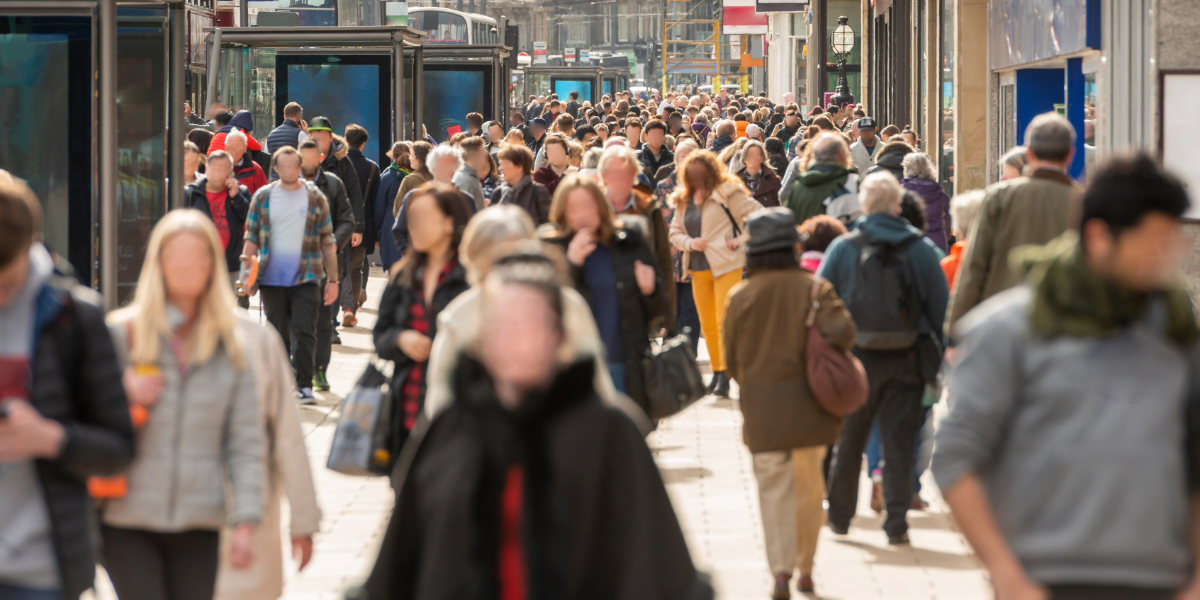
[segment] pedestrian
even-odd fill
[[[532,180],[533,152],[526,148],[514,145],[506,145],[497,156],[498,170],[503,181],[493,194],[494,198],[498,198],[493,204],[511,204],[524,209],[538,226],[548,222],[551,198],[546,187]]]
[[[176,210],[165,215],[154,228],[132,303],[108,316],[109,329],[125,372],[123,383],[130,402],[148,411],[148,419],[138,433],[137,451],[126,475],[128,486],[124,496],[106,499],[102,513],[105,567],[118,596],[131,599],[196,600],[213,598],[218,570],[220,529],[230,523],[234,529],[229,542],[229,565],[235,569],[247,569],[255,562],[253,535],[263,513],[263,462],[265,442],[254,373],[241,338],[220,240],[211,220],[196,210]]]
[[[786,172],[788,166],[788,162],[785,151],[785,142],[777,137],[769,137],[764,143],[767,155],[767,164],[773,170],[777,177],[781,178]]]
[[[333,304],[337,297],[337,250],[330,208],[325,196],[313,181],[301,179],[301,154],[296,149],[284,147],[274,153],[272,167],[281,178],[258,191],[252,199],[246,224],[244,256],[258,258],[258,290],[267,319],[281,335],[289,352],[295,374],[297,394],[302,402],[314,403],[312,390],[317,342],[318,314],[320,306]]]
[[[602,402],[592,385],[594,363],[584,357],[561,368],[558,358],[567,350],[560,285],[554,264],[544,257],[521,255],[502,260],[483,283],[481,332],[477,346],[459,359],[456,378],[458,398],[414,440],[415,456],[402,475],[403,483],[375,565],[360,598],[458,598],[475,596],[495,598],[620,598],[630,600],[712,598],[712,589],[698,576],[663,482],[641,432],[628,417]]]
[[[475,112],[466,114],[465,119],[467,127],[465,132],[470,136],[479,136],[484,134],[483,126],[484,124],[484,119],[481,113]]]
[[[208,166],[207,172],[185,188],[183,207],[199,210],[213,221],[222,244],[222,251],[231,285],[237,281],[241,263],[241,255],[244,243],[243,234],[251,197],[246,187],[241,185],[233,176],[231,168],[233,163],[231,155],[225,151],[216,151],[207,158]]]
[[[698,352],[701,329],[699,317],[694,300],[690,275],[683,266],[683,252],[671,244],[670,249],[672,260],[672,268],[676,294],[675,312],[678,330],[687,335],[694,355]],[[670,198],[678,186],[678,173],[674,166],[683,163],[690,154],[698,150],[698,145],[694,139],[689,137],[681,141],[676,149],[673,164],[662,167],[672,169],[656,186],[655,199],[661,209],[665,223],[670,223],[674,217],[675,205]]]
[[[74,600],[93,584],[100,551],[92,529],[94,510],[85,481],[88,476],[112,476],[124,471],[134,455],[135,439],[117,360],[99,297],[73,277],[63,261],[57,265],[41,239],[43,215],[39,202],[27,185],[0,169],[0,408],[6,416],[0,420],[0,539],[5,540],[0,563],[0,599]]]
[[[656,177],[662,167],[673,163],[674,153],[665,146],[667,127],[662,121],[656,119],[648,122],[645,127],[645,137],[646,141],[639,153],[639,157],[642,173],[651,178],[654,183],[661,181]]]
[[[499,121],[490,121],[484,124],[484,130],[486,137],[486,147],[489,154],[495,155],[499,151],[500,145],[504,142],[505,130],[503,124]]]
[[[398,217],[404,200],[411,191],[433,180],[433,176],[427,166],[426,160],[429,154],[433,149],[433,145],[423,141],[411,142],[411,152],[409,156],[411,168],[410,173],[403,178],[393,202],[393,218]]]
[[[806,169],[801,171],[804,157],[793,160],[781,184],[784,201],[783,206],[793,211],[799,224],[810,218],[827,212],[825,200],[850,188],[858,189],[858,176],[849,170],[852,166],[848,148],[843,137],[837,134],[822,133],[810,143],[811,160]]]
[[[865,118],[855,121],[859,136],[857,140],[850,146],[851,158],[859,174],[866,174],[869,168],[876,163],[876,150],[884,147],[875,136],[876,125],[874,119]]]
[[[283,570],[281,501],[286,498],[290,520],[287,531],[290,548],[300,571],[304,570],[313,555],[313,536],[318,532],[321,518],[293,387],[291,366],[280,336],[271,326],[260,324],[259,320],[242,312],[237,319],[246,357],[256,375],[255,383],[266,446],[264,477],[262,486],[265,505],[261,521],[254,531],[252,544],[255,560],[249,569],[236,569],[232,564],[232,543],[237,531],[226,525],[221,535],[221,560],[218,570],[215,600],[275,600],[283,594]]]
[[[530,119],[528,134],[528,140],[525,142],[528,148],[535,157],[540,153],[545,139],[547,126],[547,121],[540,117]]]
[[[424,408],[426,368],[433,340],[437,333],[437,319],[439,312],[468,287],[465,269],[457,258],[458,248],[470,214],[455,187],[444,183],[431,183],[416,189],[410,197],[407,223],[411,244],[403,260],[393,268],[379,306],[379,317],[373,331],[375,349],[380,358],[393,361],[395,366],[388,399],[393,403],[389,454],[394,462]]]
[[[1190,599],[1200,596],[1200,580],[1194,575],[1196,533],[1196,360],[1200,331],[1180,268],[1192,245],[1180,221],[1190,203],[1181,182],[1160,170],[1154,157],[1142,154],[1116,157],[1091,175],[1074,227],[1045,246],[1027,246],[1012,254],[1025,278],[1016,287],[996,295],[955,325],[958,352],[948,388],[953,407],[937,432],[932,471],[956,522],[987,570],[998,598],[1111,599]],[[1047,155],[1044,139],[1028,137],[1035,182]]]
[[[525,145],[524,135],[520,130],[512,129],[506,135],[503,143],[496,150],[494,155],[498,156],[499,151],[506,144]]]
[[[205,126],[207,123],[204,119],[194,113],[189,102],[184,102],[184,112],[185,122],[189,125]]]
[[[767,164],[767,152],[763,143],[755,139],[751,139],[742,149],[739,155],[739,162],[743,167],[735,173],[751,193],[752,197],[764,207],[774,207],[779,206],[779,194],[781,187],[780,179]]]
[[[802,253],[800,259],[801,267],[813,273],[817,273],[823,260],[825,251],[834,240],[847,232],[846,226],[839,220],[827,215],[820,215],[810,218],[800,225],[798,230],[802,238]]]
[[[375,201],[375,214],[382,216],[377,218],[376,228],[377,246],[381,264],[386,272],[390,269],[391,265],[400,260],[401,256],[391,232],[394,225],[395,219],[390,210],[402,182],[411,171],[409,142],[394,142],[389,151],[385,153],[390,162],[380,178],[380,182]]]
[[[963,256],[956,287],[948,318],[951,327],[968,312],[988,298],[1017,284],[1022,276],[1010,268],[1009,255],[1014,248],[1024,245],[1042,245],[1059,236],[1070,227],[1072,211],[1077,211],[1082,189],[1066,173],[1074,155],[1075,130],[1067,120],[1054,113],[1047,113],[1034,118],[1025,134],[1028,176],[999,183],[989,188],[971,232],[972,241]]]
[[[495,189],[499,184],[499,178],[494,159],[482,141],[482,137],[478,142],[468,137],[460,146],[464,154],[465,167],[469,167],[475,174],[480,186],[484,202],[484,206],[477,209],[481,210],[489,205]]]
[[[300,143],[301,173],[305,180],[313,182],[326,200],[331,217],[337,250],[336,256],[338,268],[335,280],[344,282],[345,260],[355,239],[361,240],[360,234],[355,233],[356,224],[348,198],[349,189],[336,175],[325,170],[318,144],[314,138]],[[317,321],[315,359],[313,379],[309,384],[315,391],[329,391],[330,387],[326,374],[332,355],[332,344],[341,344],[334,328],[338,314],[336,303],[321,304],[317,309]]]
[[[357,245],[352,238],[348,259],[349,273],[343,273],[341,280],[349,282],[343,287],[341,304],[344,312],[342,326],[353,327],[357,324],[356,314],[358,307],[366,302],[366,285],[369,268],[366,259],[367,255],[373,252],[378,240],[378,228],[375,223],[378,214],[376,210],[376,197],[380,182],[380,169],[378,164],[364,155],[363,151],[370,135],[365,128],[352,123],[346,127],[344,136],[350,148],[347,154],[356,171],[364,199],[364,209],[361,222],[356,215],[356,233],[362,234]]]
[[[984,190],[974,190],[961,194],[957,194],[951,201],[949,210],[954,234],[957,241],[950,249],[949,254],[940,261],[950,289],[954,291],[961,262],[962,256],[966,249],[969,235],[985,194]]]
[[[184,168],[184,179],[185,187],[195,182],[197,178],[197,173],[203,174],[205,165],[205,154],[201,152],[198,146],[193,141],[184,141],[184,156],[183,160]]]
[[[900,218],[902,187],[889,173],[869,175],[861,186],[860,198],[864,215],[854,232],[836,239],[827,250],[817,276],[831,282],[859,328],[854,353],[864,364],[870,389],[866,406],[847,417],[830,467],[828,491],[828,515],[830,528],[835,534],[845,535],[856,512],[862,456],[873,423],[878,422],[883,449],[883,489],[887,513],[883,527],[890,545],[909,544],[906,514],[912,502],[915,447],[925,411],[921,403],[926,385],[933,384],[941,361],[941,334],[948,292],[940,266],[941,253],[919,231]]]
[[[308,127],[308,132],[312,140],[318,144],[322,157],[320,167],[322,171],[336,176],[343,184],[349,204],[356,223],[364,221],[365,209],[363,190],[354,164],[349,158],[350,145],[344,138],[333,133],[333,123],[325,117],[315,117]],[[356,225],[355,234],[360,245],[362,235]],[[339,245],[344,241],[339,237]]]
[[[744,220],[753,212],[762,208],[737,177],[729,173],[712,152],[698,151],[691,154],[680,167],[682,175],[679,186],[671,197],[675,213],[670,225],[670,238],[673,245],[682,252],[685,272],[692,280],[692,290],[713,373],[708,392],[727,398],[730,384],[723,353],[723,333],[728,293],[741,279],[746,255],[739,251]]]
[[[672,310],[660,274],[655,267],[656,258],[640,231],[617,217],[599,185],[590,178],[569,175],[561,184],[551,207],[550,227],[542,231],[542,239],[562,248],[570,265],[571,284],[589,303],[605,348],[607,365],[617,390],[629,396],[648,413],[643,362],[655,333],[650,326],[654,320],[667,318]]]
[[[904,174],[901,184],[905,189],[916,194],[924,201],[926,213],[926,236],[944,253],[949,251],[948,240],[950,232],[950,200],[941,185],[937,181],[937,173],[932,161],[926,153],[915,152],[905,156],[902,162]]]
[[[546,155],[547,161],[545,165],[535,170],[532,175],[533,181],[544,186],[552,198],[559,183],[567,174],[579,170],[569,164],[570,154],[569,142],[565,137],[556,134],[548,136],[543,146],[543,151]]]
[[[1028,163],[1027,164],[1026,148],[1018,146],[1011,149],[1002,156],[1000,161],[1001,165],[1001,181],[1005,181],[1023,176]]]
[[[288,146],[298,148],[299,144],[309,138],[307,131],[309,127],[303,118],[303,108],[299,103],[290,102],[284,106],[283,115],[283,120],[280,125],[271,131],[267,136],[263,150],[272,154],[282,147]],[[276,175],[272,172],[272,180],[278,179]]]
[[[900,133],[900,129],[894,125],[888,125],[881,130],[879,136],[880,138],[885,144],[890,142],[894,136],[898,136]]]
[[[578,100],[579,96],[579,92],[573,89],[569,94],[569,101],[566,107],[567,114],[574,118],[578,118],[581,105]]]
[[[803,128],[798,111],[789,108],[784,114],[783,122],[773,131],[771,136],[779,139],[784,142],[789,141]]]
[[[430,154],[429,167],[436,181],[453,184],[463,195],[464,200],[470,205],[468,212],[472,214],[486,207],[486,201],[478,173],[466,159],[467,150],[461,147],[457,148],[447,144],[441,144]],[[470,144],[471,152],[485,152],[481,139]]]
[[[234,130],[227,135],[225,141],[225,149],[234,166],[232,172],[238,183],[246,188],[251,196],[259,189],[267,184],[268,180],[262,168],[251,158],[247,148],[248,138],[242,131]],[[209,155],[210,156],[221,150],[210,150]]]
[[[193,129],[188,133],[187,140],[195,144],[202,155],[206,155],[213,136],[212,132],[204,129]],[[203,173],[203,166],[198,170]]]
[[[796,250],[802,240],[790,211],[782,207],[756,211],[745,221],[748,232],[746,267],[749,277],[730,290],[723,339],[729,374],[741,386],[739,403],[743,416],[743,438],[752,455],[753,468],[758,487],[768,561],[774,580],[773,599],[788,600],[793,571],[800,571],[796,589],[802,594],[814,592],[813,564],[823,518],[824,484],[822,469],[827,446],[836,442],[842,419],[821,408],[808,388],[806,368],[809,311],[818,306],[814,324],[832,347],[845,351],[855,346],[855,324],[830,283],[814,281],[812,273],[800,268]],[[814,298],[813,287],[820,285],[813,304],[796,300]]]
[[[736,127],[732,120],[723,120],[717,123],[716,128],[714,132],[716,137],[713,140],[710,149],[714,154],[720,154],[724,149],[733,144]]]

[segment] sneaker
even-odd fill
[[[891,535],[888,536],[888,544],[891,546],[901,546],[910,545],[911,543],[910,539],[907,533],[904,534],[896,535],[895,536]]]
[[[341,345],[342,341],[336,331],[332,335],[331,340],[331,344],[336,345]]]
[[[930,505],[922,499],[919,493],[914,492],[912,502],[910,509],[920,511],[926,510]]]
[[[355,327],[357,324],[357,320],[353,312],[349,310],[344,312],[342,323],[342,327]]]
[[[325,369],[318,369],[315,374],[313,380],[313,388],[318,391],[328,391],[331,389],[327,379]]]
[[[873,479],[870,506],[873,511],[877,513],[881,513],[884,512],[884,504],[882,492],[882,485],[881,481]]]
[[[831,521],[828,521],[828,526],[832,533],[836,535],[843,536],[848,535],[849,531],[849,526],[840,526],[836,524]]]
[[[359,306],[365,305],[367,298],[367,293],[364,287],[360,291],[357,298]]]
[[[797,591],[802,594],[815,593],[815,585],[811,575],[803,575],[802,573],[797,583]]]
[[[317,403],[313,393],[313,389],[310,387],[305,387],[296,392],[301,405],[313,405]]]

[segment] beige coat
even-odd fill
[[[702,208],[701,219],[701,237],[708,244],[704,252],[715,278],[743,268],[745,263],[745,255],[742,251],[729,249],[726,244],[727,238],[732,236],[734,226],[722,205],[728,208],[744,237],[745,231],[744,222],[749,215],[763,206],[747,194],[745,188],[739,183],[729,182],[717,187]],[[671,243],[683,253],[682,263],[686,273],[690,273],[690,249],[693,238],[687,233],[684,222],[684,215],[686,211],[677,207],[669,229]]]
[[[267,441],[264,491],[267,502],[262,520],[254,535],[254,564],[247,570],[235,570],[229,564],[229,546],[232,529],[222,531],[221,556],[215,600],[273,600],[281,595],[283,587],[283,567],[281,537],[281,501],[286,497],[290,510],[289,537],[308,537],[318,532],[321,517],[292,384],[293,378],[289,359],[280,337],[274,329],[243,314],[239,319],[247,356],[257,377],[259,404]]]

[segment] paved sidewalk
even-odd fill
[[[709,398],[664,423],[647,439],[661,469],[697,565],[711,574],[720,599],[734,600],[767,598],[771,583],[762,536],[757,493],[749,454],[741,440],[741,415],[734,400]],[[284,598],[291,600],[334,600],[346,586],[361,581],[370,569],[393,502],[387,479],[342,476],[324,468],[342,397],[349,391],[372,355],[371,329],[386,279],[374,268],[368,286],[368,306],[359,311],[359,327],[339,330],[343,345],[335,346],[329,376],[333,392],[322,394],[318,406],[302,408],[304,430],[324,518],[311,564],[298,575],[289,564]],[[953,528],[930,480],[923,495],[933,504],[928,512],[910,512],[912,548],[889,548],[880,527],[882,520],[868,508],[869,487],[864,477],[859,512],[848,537],[840,539],[823,529],[814,574],[819,595],[807,597],[832,600],[905,599],[983,600],[991,597],[987,581],[962,537]],[[115,598],[102,576],[99,600]]]

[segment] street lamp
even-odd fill
[[[839,107],[856,102],[854,98],[850,93],[846,77],[846,59],[855,45],[854,32],[848,25],[848,16],[839,16],[837,26],[829,37],[829,48],[838,58],[839,77],[834,96],[830,97],[833,104]]]

